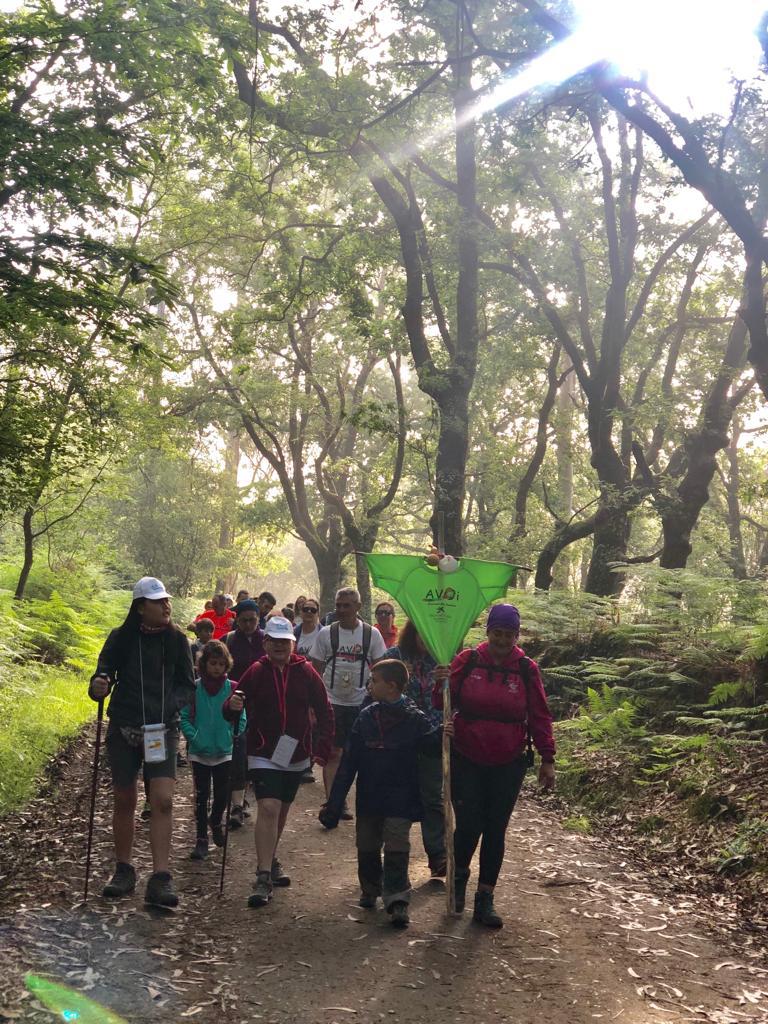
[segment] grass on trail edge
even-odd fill
[[[84,722],[95,715],[97,706],[87,695],[88,675],[61,668],[26,664],[18,670],[23,679],[16,686],[0,688],[0,817],[22,805],[37,792],[45,765],[79,730]]]

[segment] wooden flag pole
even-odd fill
[[[445,840],[446,862],[447,909],[449,914],[455,914],[455,865],[453,836],[454,832],[454,816],[451,795],[451,739],[444,731],[442,745],[442,760],[444,832]],[[437,551],[442,555],[446,554],[445,547],[445,513],[439,510],[437,520]],[[442,684],[443,704],[443,722],[451,721],[451,711],[450,679],[445,679]],[[438,568],[441,590],[444,585],[442,574]]]

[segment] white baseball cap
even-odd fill
[[[163,583],[157,578],[145,576],[140,579],[133,588],[133,600],[142,598],[150,600],[162,600],[171,596],[166,590]]]
[[[265,628],[265,635],[274,639],[295,639],[293,628],[290,622],[287,618],[279,616],[274,616],[267,621]]]

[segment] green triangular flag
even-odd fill
[[[481,612],[496,599],[503,598],[518,567],[507,563],[460,558],[455,572],[446,573],[430,565],[423,556],[369,553],[365,555],[374,583],[389,594],[399,603],[416,627],[427,648],[439,664],[449,664],[460,647],[469,628]]]

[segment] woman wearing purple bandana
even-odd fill
[[[478,884],[474,907],[474,921],[495,929],[504,924],[494,907],[493,897],[504,854],[506,830],[535,747],[541,757],[539,783],[548,790],[554,787],[555,774],[554,763],[555,749],[551,718],[539,670],[518,645],[520,618],[518,609],[509,603],[492,606],[487,621],[487,639],[475,649],[462,650],[451,664],[450,689],[453,712],[452,733],[452,799],[456,820],[454,837],[456,910],[463,910],[472,857],[480,844]],[[442,694],[436,686],[433,697],[436,706],[442,706]]]

